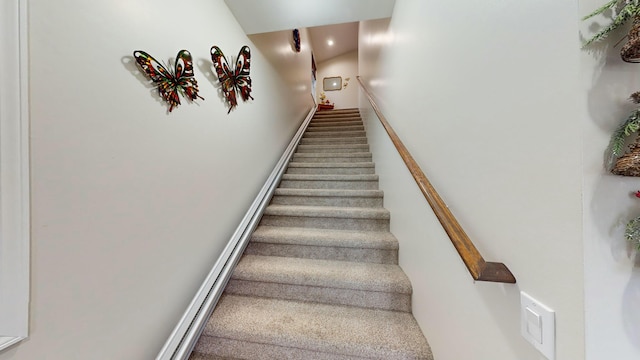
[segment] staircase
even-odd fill
[[[383,193],[378,188],[378,180],[369,150],[363,124],[357,109],[319,111],[311,121],[281,181],[227,287],[195,348],[189,360],[238,359],[287,359],[296,360],[319,359],[343,360],[352,359],[432,359],[431,351],[411,312],[411,283],[397,264],[398,242],[389,231],[389,212],[383,208]]]

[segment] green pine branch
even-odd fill
[[[583,21],[588,19],[594,16],[598,15],[611,8],[619,2],[619,0],[612,0],[601,7],[597,9],[588,15],[583,17],[582,19]]]
[[[627,223],[625,231],[625,238],[629,241],[633,243],[638,250],[640,250],[640,217],[633,219]]]
[[[602,29],[582,45],[583,48],[588,46],[595,42],[596,42],[605,38],[614,30],[621,26],[630,19],[639,15],[640,15],[640,0],[631,0],[629,1],[624,1],[622,6],[610,24]],[[583,18],[585,20],[601,13],[617,4],[622,3],[622,0],[613,0],[609,2]]]
[[[622,123],[613,134],[609,144],[607,152],[608,154],[607,164],[608,170],[612,168],[616,159],[623,153],[626,138],[640,130],[640,109],[636,109],[629,115],[623,124]]]

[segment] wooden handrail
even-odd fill
[[[516,279],[504,263],[486,262],[442,199],[428,180],[426,176],[383,115],[369,91],[359,76],[358,81],[376,114],[402,158],[412,175],[421,191],[433,210],[435,214],[472,276],[474,280],[508,283],[516,283]]]

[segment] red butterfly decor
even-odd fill
[[[221,84],[222,90],[229,104],[229,109],[228,113],[237,105],[236,92],[239,92],[243,101],[254,98],[250,95],[251,89],[251,79],[249,75],[250,67],[250,48],[246,45],[241,48],[235,63],[235,68],[230,68],[226,58],[218,46],[213,46],[210,51],[213,64],[217,77]]]
[[[176,106],[180,105],[180,99],[178,93],[179,91],[190,100],[205,99],[198,95],[198,88],[196,79],[194,78],[193,65],[191,54],[186,50],[182,50],[178,52],[175,62],[175,70],[172,72],[166,68],[146,52],[137,49],[133,54],[136,61],[144,73],[155,83],[162,98],[170,104],[169,113]]]

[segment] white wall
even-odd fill
[[[317,64],[317,79],[316,92],[318,97],[323,91],[323,77],[330,77],[341,76],[343,84],[342,90],[332,91],[324,91],[328,99],[335,105],[335,109],[353,108],[358,107],[358,95],[359,91],[356,77],[358,74],[358,51],[351,52],[337,56]],[[348,83],[346,87],[343,86]]]
[[[360,24],[360,74],[378,98],[384,114],[486,259],[505,263],[517,277],[517,285],[474,282],[426,203],[363,102],[372,150],[385,195],[385,205],[392,213],[392,231],[400,240],[400,263],[414,285],[414,313],[439,360],[479,359],[506,360],[542,359],[541,355],[520,336],[519,293],[521,289],[557,311],[557,360],[584,359],[582,204],[581,195],[582,182],[579,89],[579,45],[576,38],[578,27],[576,3],[568,1],[530,0],[509,3],[493,0],[487,2],[428,0],[397,0],[391,22],[369,21]]]
[[[313,105],[308,91],[284,82],[278,73],[306,68],[304,81],[309,81],[310,51],[297,55],[301,62],[285,62],[288,68],[276,67],[259,51],[259,47],[246,37],[222,0],[153,1],[105,0],[98,1],[64,0],[58,1],[32,0],[30,4],[30,68],[32,179],[32,242],[31,315],[30,339],[0,354],[0,359],[151,359],[156,355],[306,113]],[[192,104],[185,101],[170,114],[133,63],[132,52],[141,48],[162,61],[170,60],[184,47],[192,52],[203,101]],[[241,104],[230,114],[217,92],[208,49],[215,43],[229,56],[236,56],[242,44],[252,46],[253,101]]]
[[[640,189],[638,178],[615,176],[605,171],[603,164],[604,153],[613,132],[625,119],[634,106],[628,99],[630,94],[640,90],[639,68],[637,64],[624,63],[619,56],[620,46],[613,47],[625,34],[628,27],[612,34],[607,40],[582,52],[581,122],[583,126],[584,195],[584,230],[586,337],[586,359],[593,360],[612,358],[611,354],[615,354],[616,359],[640,359],[640,313],[637,308],[640,301],[640,269],[638,265],[637,253],[624,239],[624,225],[631,219],[640,215],[640,201],[631,194]],[[581,24],[581,35],[583,39],[591,36],[600,24],[605,24],[609,21],[601,16]],[[600,6],[602,2],[594,0],[581,0],[579,12],[582,17]]]
[[[301,41],[300,48],[300,52],[295,52],[295,46],[291,30],[287,30],[265,33],[248,35],[251,41],[255,43],[256,47],[270,62],[274,66],[278,68],[279,79],[292,88],[300,98],[305,98],[305,93],[310,103],[314,100],[311,91],[311,53],[312,51],[307,28],[299,28]]]

